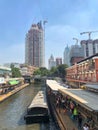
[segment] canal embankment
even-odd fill
[[[0,102],[1,102],[8,98],[14,94],[21,90],[29,85],[30,84],[26,83],[21,85],[18,87],[14,88],[14,90],[7,92],[9,93],[1,94],[0,97]]]

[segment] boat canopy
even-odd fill
[[[43,91],[38,91],[40,92],[36,95],[28,108],[29,109],[37,107],[44,108],[48,108],[46,101],[45,95]]]
[[[19,83],[19,81],[15,80],[11,80],[9,81],[8,81],[10,85],[15,85]]]
[[[66,88],[62,85],[60,85],[57,81],[53,80],[47,80],[46,83],[53,91],[58,91],[58,89],[68,89]]]

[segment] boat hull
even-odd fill
[[[26,124],[36,123],[43,122],[48,122],[49,120],[49,115],[26,115],[24,118],[26,122]]]

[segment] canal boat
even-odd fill
[[[27,124],[31,123],[42,122],[48,122],[49,120],[49,112],[47,103],[46,98],[45,92],[43,91],[39,91],[36,96],[35,96],[33,100],[27,109],[27,113],[25,117],[23,118],[25,119]]]

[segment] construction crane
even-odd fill
[[[80,33],[80,35],[85,34],[87,33],[89,37],[89,41],[91,38],[91,33],[93,33],[98,32],[98,31],[90,31],[88,32],[84,32]]]
[[[76,45],[78,45],[78,41],[80,41],[76,38],[73,38],[73,40],[76,40]]]

